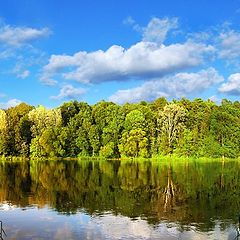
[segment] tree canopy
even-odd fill
[[[191,101],[184,98],[180,100],[169,102],[164,98],[159,98],[152,102],[143,102],[131,104],[118,105],[112,102],[101,101],[93,105],[82,102],[72,101],[64,103],[59,107],[52,109],[48,109],[42,106],[34,107],[24,103],[6,110],[0,109],[0,154],[5,156],[52,157],[98,156],[110,158],[129,157],[151,157],[159,155],[174,154],[181,156],[201,156],[218,157],[223,156],[235,158],[240,156],[240,105],[238,101],[234,102],[224,99],[220,106],[209,100],[195,99]]]

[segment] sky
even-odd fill
[[[240,92],[240,0],[170,0],[166,1],[160,0],[91,0],[87,1],[73,0],[20,0],[1,1],[0,14],[0,108],[7,108],[23,102],[36,106],[43,105],[49,108],[60,106],[64,102],[72,100],[84,101],[93,104],[101,100],[110,101],[120,104],[138,102],[143,100],[152,101],[160,97],[166,97],[169,101],[185,97],[189,99],[199,98],[210,99],[219,103],[224,97],[233,101],[239,100]]]

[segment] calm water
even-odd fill
[[[240,164],[236,161],[223,164],[214,162],[204,163],[189,163],[185,162],[176,164],[159,163],[155,162],[107,161],[34,161],[18,163],[0,163],[0,219],[7,235],[6,239],[122,239],[181,239],[185,240],[220,239],[236,239],[238,226],[240,186]]]

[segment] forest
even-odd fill
[[[127,103],[123,105],[119,105],[112,102],[101,101],[93,105],[84,102],[72,101],[63,103],[59,108],[48,109],[40,105],[36,107],[23,103],[5,110],[0,109],[0,156],[17,156],[37,158],[72,157],[90,156],[108,158],[127,158],[131,157],[150,158],[167,155],[172,155],[188,157],[223,157],[236,158],[240,156],[240,102],[223,99],[219,105],[210,100],[195,99],[191,100],[185,99],[168,101],[164,98],[159,98],[152,102]]]

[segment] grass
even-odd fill
[[[34,161],[57,161],[61,160],[90,161],[115,161],[113,160],[120,161],[133,161],[144,162],[148,161],[162,163],[185,163],[187,162],[192,163],[197,162],[201,163],[216,162],[224,162],[240,160],[240,158],[234,158],[236,159],[228,158],[222,158],[200,157],[189,157],[179,156],[172,154],[174,155],[161,155],[155,156],[151,158],[144,158],[140,157],[136,158],[131,157],[127,158],[128,157],[120,158],[115,158],[93,157],[75,157],[77,158],[71,157],[64,158],[54,157],[43,157],[39,158],[35,157],[29,158],[18,156],[0,156],[0,162],[13,162]]]

